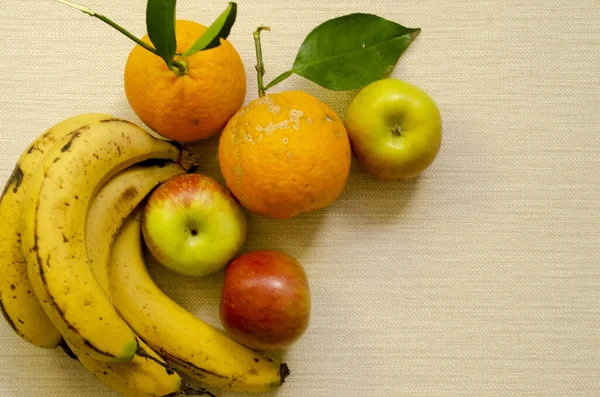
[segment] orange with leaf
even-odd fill
[[[266,94],[266,90],[294,74],[298,74],[326,88],[334,90],[347,90],[360,88],[389,72],[401,54],[417,35],[419,29],[410,29],[370,14],[352,14],[325,22],[310,33],[302,44],[292,69],[280,75],[267,85],[263,85],[264,69],[260,39],[261,31],[270,29],[259,27],[254,34],[257,62],[259,97],[237,113],[228,123],[221,136],[219,147],[219,160],[222,173],[229,188],[244,206],[256,214],[274,218],[286,218],[328,206],[336,200],[343,190],[351,166],[351,146],[344,124],[329,106],[303,91],[294,91]]]
[[[246,93],[246,77],[243,63],[235,48],[227,41],[223,40],[219,47],[182,57],[176,56],[180,63],[185,65],[183,72],[176,68],[170,69],[165,62],[140,46],[136,46],[130,53],[125,69],[124,78],[125,91],[129,103],[140,119],[153,130],[170,139],[182,142],[196,141],[210,137],[221,131],[228,121],[243,105]],[[207,28],[194,22],[179,19],[176,23],[177,53],[185,53],[186,49],[193,44],[194,40],[206,32]],[[151,43],[147,34],[142,40],[147,43]]]
[[[226,39],[236,19],[237,5],[230,2],[228,7],[210,27],[186,20],[174,20],[176,1],[152,0],[148,3],[146,22],[148,33],[141,40],[105,16],[96,13],[85,7],[63,0],[58,0],[99,19],[116,29],[138,44],[131,52],[127,60],[124,75],[124,87],[129,104],[140,119],[150,128],[165,138],[181,142],[191,142],[206,139],[220,132],[229,120],[244,103],[246,92],[246,77],[243,63],[237,51]]]

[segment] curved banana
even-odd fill
[[[133,164],[152,158],[159,158],[177,161],[180,157],[180,150],[170,142],[156,139],[134,124],[118,119],[110,119],[98,122],[82,128],[62,138],[48,154],[39,168],[34,172],[25,203],[23,217],[22,249],[28,263],[28,273],[36,295],[40,301],[44,310],[65,339],[81,354],[103,361],[131,361],[138,347],[137,340],[133,332],[120,317],[96,281],[88,265],[85,238],[86,219],[90,202],[102,185],[114,175]]]
[[[156,164],[147,164],[133,166],[121,172],[105,184],[94,199],[88,212],[86,231],[86,245],[89,265],[97,281],[110,300],[110,288],[108,270],[108,263],[113,240],[121,226],[127,217],[149,193],[157,185],[173,176],[186,172],[178,163],[162,163]]]
[[[31,180],[32,174],[42,161],[48,151],[53,147],[57,140],[71,132],[96,121],[113,118],[114,117],[106,114],[82,114],[67,119],[51,127],[33,141],[20,157],[11,176],[4,187],[4,191],[0,200],[0,242],[0,307],[6,320],[11,327],[21,338],[34,345],[44,348],[55,348],[62,339],[61,335],[45,313],[33,291],[27,272],[27,265],[21,250],[21,217],[27,188]]]
[[[126,397],[169,397],[177,395],[183,390],[185,384],[179,374],[166,369],[167,364],[141,341],[139,341],[140,349],[145,350],[148,356],[153,358],[143,357],[136,354],[130,362],[124,363],[108,363],[95,360],[84,354],[79,354],[76,348],[70,345],[69,347],[78,360],[87,370],[108,387]]]
[[[125,223],[114,243],[109,266],[109,271],[113,301],[119,312],[142,339],[167,361],[176,365],[181,372],[204,384],[233,391],[258,392],[270,390],[282,384],[289,371],[287,366],[247,348],[230,339],[225,333],[202,321],[167,297],[153,281],[146,268],[143,257],[140,221],[135,212]]]
[[[110,294],[108,275],[108,264],[112,243],[123,222],[153,188],[168,178],[186,172],[178,163],[150,160],[145,164],[139,164],[126,169],[109,180],[101,189],[93,200],[88,213],[86,229],[86,244],[89,265],[100,286],[106,294]],[[70,346],[71,350],[86,369],[102,382],[113,390],[127,397],[152,397],[174,395],[182,391],[184,384],[178,373],[165,370],[166,363],[142,341],[138,339],[139,347],[131,362],[121,363],[110,363],[99,361],[78,353],[77,348]],[[144,356],[140,356],[140,351],[145,352]]]

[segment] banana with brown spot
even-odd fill
[[[179,374],[165,368],[169,366],[158,356],[139,340],[140,348],[148,354],[140,355],[136,354],[130,362],[122,363],[111,363],[95,360],[84,354],[80,354],[74,346],[67,346],[70,351],[81,364],[93,375],[112,390],[126,397],[168,397],[178,395],[183,389],[185,384]]]
[[[180,160],[180,149],[171,143],[154,138],[141,128],[124,120],[108,119],[86,126],[62,138],[50,151],[40,167],[34,173],[24,206],[23,219],[22,250],[28,264],[28,273],[36,295],[49,318],[63,336],[79,353],[101,361],[131,361],[138,347],[137,339],[133,332],[118,314],[96,281],[88,264],[85,240],[86,220],[90,203],[98,191],[110,178],[133,164],[153,158],[176,161]]]
[[[111,248],[115,237],[122,224],[129,215],[149,193],[155,187],[171,177],[185,172],[181,165],[168,161],[149,160],[148,162],[132,166],[113,177],[104,185],[93,200],[87,217],[86,236],[86,246],[90,268],[100,286],[109,298],[108,264]],[[167,370],[168,364],[142,341],[138,339],[139,347],[132,361],[124,363],[111,363],[95,360],[79,353],[75,347],[71,347],[71,351],[77,356],[81,364],[98,379],[113,390],[127,397],[141,397],[174,396],[189,388],[179,375],[172,369]]]
[[[54,125],[33,141],[20,157],[10,178],[6,183],[0,202],[0,222],[2,226],[0,230],[0,307],[8,324],[21,338],[34,345],[44,348],[55,348],[62,339],[60,333],[52,323],[42,308],[35,294],[27,273],[27,264],[21,250],[21,219],[26,191],[31,180],[33,171],[38,167],[48,152],[60,138],[82,127],[98,121],[113,118],[111,115],[90,113],[77,115],[62,121]]]
[[[159,184],[176,175],[186,173],[180,164],[164,161],[157,163],[153,160],[147,164],[136,165],[125,170],[115,176],[104,185],[92,202],[87,218],[86,235],[86,246],[89,266],[100,286],[110,299],[110,290],[108,270],[108,262],[113,241],[122,224],[129,215],[148,194]]]

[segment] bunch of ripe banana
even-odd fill
[[[0,200],[0,301],[3,314],[14,331],[26,341],[43,348],[62,347],[73,353],[82,365],[108,386],[126,396],[141,397],[198,393],[211,394],[202,389],[193,389],[187,381],[196,381],[204,385],[234,391],[256,392],[269,390],[281,385],[289,372],[286,365],[247,348],[228,338],[224,332],[202,321],[167,297],[151,279],[144,262],[139,216],[140,204],[153,188],[168,178],[187,171],[181,166],[182,149],[171,142],[156,139],[136,125],[106,114],[83,114],[60,122],[38,137],[21,156]]]

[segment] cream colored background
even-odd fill
[[[293,373],[277,397],[427,396],[600,396],[600,4],[599,0],[550,1],[432,1],[330,1],[239,0],[239,19],[230,38],[244,59],[249,77],[248,100],[255,98],[253,29],[263,22],[274,29],[263,37],[268,77],[274,77],[292,64],[298,46],[313,27],[329,18],[356,11],[375,13],[424,31],[402,59],[392,76],[417,83],[438,101],[444,120],[444,143],[436,163],[414,182],[383,184],[359,172],[355,164],[343,196],[331,208],[283,222],[251,217],[247,250],[277,248],[296,256],[306,265],[315,303],[310,331],[285,355]],[[0,1],[0,182],[4,184],[21,150],[48,126],[78,112],[104,111],[138,121],[126,102],[122,87],[122,71],[131,43],[98,21],[49,0]],[[9,397],[114,396],[111,392],[58,351],[47,352],[26,345],[2,323],[0,333],[0,395]],[[174,299],[215,325],[222,275],[192,281],[153,267],[158,282]],[[86,0],[86,5],[113,18],[140,36],[144,31],[145,1]],[[178,17],[208,23],[224,8],[225,2],[180,0]],[[278,89],[301,88],[322,98],[343,116],[354,93],[329,93],[296,76]],[[199,146],[206,160],[201,171],[221,179],[216,158],[216,139]]]

